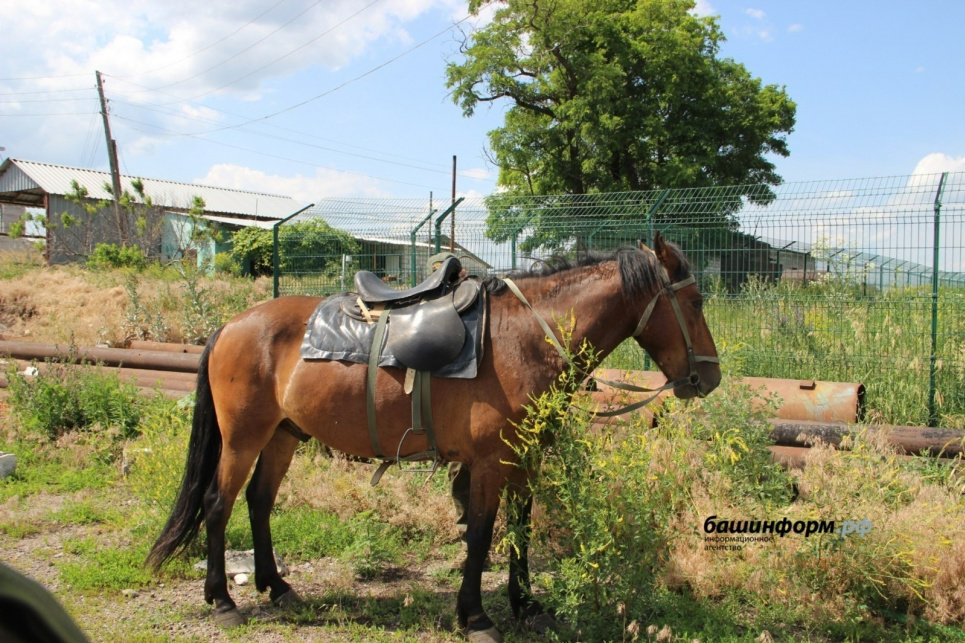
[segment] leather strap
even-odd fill
[[[391,310],[386,309],[379,317],[374,336],[369,358],[367,378],[366,396],[368,428],[370,439],[376,457],[381,458],[385,456],[381,447],[377,431],[375,393],[376,387],[379,361],[386,332],[386,327]]]
[[[663,391],[685,384],[695,385],[700,381],[696,368],[697,362],[706,362],[719,363],[719,358],[712,356],[695,356],[692,344],[683,314],[676,296],[676,291],[696,283],[695,277],[691,276],[677,283],[671,283],[665,267],[659,264],[659,274],[664,287],[653,296],[644,311],[631,337],[637,337],[643,333],[647,325],[660,296],[665,294],[670,301],[683,336],[688,355],[688,360],[690,371],[687,378],[672,382],[668,381],[664,386],[654,389],[599,378],[579,369],[580,373],[585,377],[602,383],[616,389],[632,392],[648,392],[654,394],[645,399],[613,411],[590,412],[597,417],[612,417],[636,410],[651,402]],[[565,350],[548,324],[531,305],[515,283],[509,278],[502,278],[516,297],[531,311],[547,337],[567,365],[575,369],[579,368],[568,357]]]

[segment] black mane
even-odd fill
[[[514,280],[547,277],[571,270],[599,264],[610,261],[616,261],[621,277],[622,288],[625,296],[632,299],[653,292],[659,284],[658,261],[654,253],[646,252],[631,246],[625,246],[608,253],[592,251],[578,253],[574,258],[563,255],[554,255],[533,265],[530,269],[511,272],[506,276]],[[690,276],[690,264],[676,244],[665,242],[666,246],[676,255],[680,266],[675,274],[669,276],[674,283]],[[506,288],[505,282],[500,278],[490,276],[483,281],[483,285],[491,294],[498,294]]]

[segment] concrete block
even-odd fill
[[[9,453],[0,453],[0,478],[8,477],[13,474],[16,468],[16,458],[15,454]]]

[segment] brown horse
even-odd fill
[[[721,380],[715,347],[701,310],[702,300],[680,250],[657,235],[653,251],[627,247],[607,256],[590,256],[575,262],[555,261],[517,278],[519,291],[533,310],[500,279],[486,279],[490,308],[482,361],[475,379],[431,379],[432,404],[438,453],[445,460],[466,463],[471,473],[466,563],[457,602],[458,621],[471,640],[498,641],[501,637],[483,610],[480,584],[503,488],[525,489],[528,472],[513,464],[514,452],[504,439],[512,441],[514,424],[521,421],[532,396],[548,389],[567,365],[536,319],[552,320],[572,316],[575,321],[569,348],[574,350],[586,339],[603,358],[630,336],[652,356],[679,398],[707,395]],[[220,625],[229,626],[244,622],[229,594],[225,570],[225,527],[236,500],[253,466],[254,472],[246,491],[255,555],[255,586],[280,605],[300,600],[275,567],[269,523],[270,513],[302,432],[339,451],[363,458],[375,457],[366,422],[366,365],[337,361],[304,361],[299,355],[307,320],[321,299],[308,297],[286,297],[267,302],[233,318],[209,340],[200,363],[196,404],[184,478],[172,514],[147,559],[155,568],[184,548],[206,527],[208,560],[204,596]],[[410,400],[403,390],[404,369],[386,367],[378,371],[375,396],[380,444],[398,446],[410,424]],[[540,607],[530,594],[526,546],[510,556],[510,602],[517,618],[540,614]],[[517,492],[512,495],[511,520],[528,523],[530,500]],[[401,455],[428,450],[428,439],[409,435]],[[578,364],[570,367],[589,369],[597,364]]]

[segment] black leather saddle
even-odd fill
[[[469,335],[461,316],[472,308],[480,296],[480,284],[475,279],[459,279],[462,266],[456,257],[450,257],[428,279],[411,289],[399,291],[387,286],[373,273],[365,271],[357,273],[355,279],[357,298],[347,297],[341,303],[342,312],[356,319],[364,319],[371,322],[374,318],[388,313],[385,345],[402,365],[418,371],[434,371],[455,361],[460,355]]]

